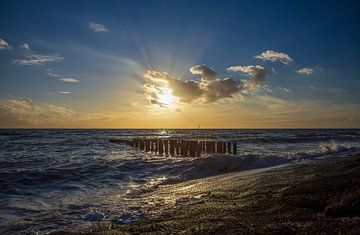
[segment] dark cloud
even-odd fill
[[[258,85],[266,79],[265,69],[260,66],[234,66],[227,69],[230,71],[240,71],[250,76],[250,79],[240,79],[240,80],[229,78],[219,79],[216,71],[213,69],[204,65],[198,65],[190,68],[190,72],[194,75],[199,75],[201,80],[183,80],[172,77],[167,72],[152,71],[148,71],[144,76],[154,83],[152,84],[145,84],[145,93],[150,104],[157,104],[161,106],[164,106],[160,99],[164,89],[168,89],[172,91],[172,95],[178,97],[179,101],[182,102],[189,103],[196,100],[197,102],[208,103],[215,102],[221,99],[228,98],[232,98],[236,95],[246,95],[254,91]]]
[[[190,72],[195,75],[202,75],[202,79],[211,81],[217,79],[217,72],[213,69],[212,68],[205,65],[197,65],[190,68]]]

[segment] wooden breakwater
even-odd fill
[[[111,138],[108,140],[112,143],[122,144],[126,144],[138,149],[146,152],[150,152],[162,155],[180,156],[187,157],[199,157],[201,153],[216,154],[226,154],[237,155],[237,143],[234,141],[208,140],[194,140],[172,139],[150,138],[139,138],[127,139]]]

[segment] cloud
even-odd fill
[[[47,74],[52,77],[60,77],[62,76],[58,74],[49,69],[47,69]]]
[[[323,88],[311,86],[309,88],[312,90],[321,91],[329,93],[336,96],[342,95],[348,92],[346,89],[338,88]]]
[[[15,63],[21,65],[42,65],[48,63],[59,62],[63,60],[64,58],[56,54],[54,55],[47,55],[31,54],[27,54],[29,55],[25,55],[22,59],[16,59],[12,61]]]
[[[205,65],[197,65],[190,68],[190,72],[195,75],[202,75],[202,79],[210,81],[213,80],[217,79],[217,72],[213,69],[212,68]]]
[[[288,93],[291,91],[290,89],[282,87],[276,87],[278,90]]]
[[[277,62],[278,61],[284,64],[288,65],[293,62],[293,60],[290,56],[285,53],[272,51],[273,50],[268,50],[264,52],[263,52],[259,55],[255,56],[256,59],[259,59],[265,61]]]
[[[68,91],[58,91],[59,94],[70,94],[72,92]]]
[[[252,77],[254,82],[257,83],[263,82],[266,78],[266,73],[264,67],[263,67],[259,65],[253,66],[254,65],[250,65],[248,66],[232,66],[227,68],[228,71],[239,72],[243,73]]]
[[[1,39],[0,40],[0,50],[5,49],[12,49],[12,48],[5,40]]]
[[[313,68],[307,67],[306,67],[296,70],[296,74],[297,73],[301,75],[305,75],[308,76],[312,75],[315,71],[315,69]]]
[[[273,91],[269,85],[266,84],[262,86],[262,89],[267,92],[269,93],[273,93]]]
[[[247,95],[255,91],[260,83],[265,80],[265,69],[260,66],[240,66],[232,67],[230,71],[240,71],[252,77],[249,79],[243,79],[237,80],[230,78],[219,79],[216,71],[208,66],[202,65],[197,65],[190,68],[190,72],[195,75],[199,75],[201,76],[200,80],[183,80],[170,76],[167,72],[152,71],[148,71],[144,76],[154,84],[144,84],[145,95],[150,104],[154,104],[164,106],[159,98],[162,94],[164,88],[172,90],[172,95],[176,96],[180,102],[189,103],[195,101],[203,103],[208,103],[215,102],[221,99],[228,98],[233,98],[236,96],[240,96]]]
[[[63,78],[60,78],[59,80],[70,83],[77,83],[80,81],[78,80],[73,78],[67,77]]]
[[[202,91],[199,85],[200,83],[196,81],[191,80],[187,81],[182,80],[171,77],[168,73],[164,72],[152,71],[148,71],[144,76],[152,81],[156,83],[163,83],[169,87],[172,91],[174,96],[178,97],[179,101],[188,103],[192,101],[201,97]],[[145,84],[145,92],[148,96],[149,103],[154,103],[155,100],[159,100],[157,96],[157,92],[156,89],[162,89],[158,87],[164,87],[162,86],[157,86],[153,85]]]
[[[25,49],[30,50],[30,48],[28,44],[26,43],[21,44],[19,47]]]
[[[0,100],[0,124],[10,126],[26,124],[36,125],[40,123],[54,122],[59,121],[67,120],[71,118],[75,115],[75,112],[69,109],[59,106],[48,104],[35,104],[32,100],[28,99],[10,99],[6,100]]]
[[[135,117],[140,120],[143,115],[143,113],[134,112],[130,107],[125,111],[120,111],[115,108],[110,111],[90,112],[80,112],[63,106],[46,103],[37,103],[30,99],[18,98],[11,98],[7,99],[0,99],[0,127],[10,128],[13,127],[19,128],[24,127],[41,127],[45,128],[52,127],[63,127],[67,128],[74,127],[116,127],[125,120],[126,120],[132,123]]]
[[[89,28],[95,32],[107,32],[110,30],[104,25],[99,23],[89,22],[88,24],[88,28]]]

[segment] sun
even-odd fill
[[[167,88],[164,88],[157,94],[159,103],[163,104],[164,105],[169,107],[171,106],[175,106],[175,105],[177,102],[177,97],[176,97],[172,94],[172,90]]]

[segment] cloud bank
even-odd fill
[[[88,28],[94,31],[95,32],[107,32],[110,30],[104,25],[99,23],[89,22],[88,24]]]
[[[259,59],[265,61],[278,62],[278,61],[286,65],[292,64],[293,60],[288,54],[280,52],[277,52],[272,50],[268,50],[264,52],[263,52],[259,55],[255,56],[256,59]]]
[[[75,115],[75,112],[69,109],[59,106],[48,104],[35,104],[32,100],[28,99],[9,99],[0,101],[0,122],[14,125],[21,124],[27,124],[36,125],[42,123],[48,123],[57,122],[70,119]]]
[[[190,68],[190,72],[194,75],[200,76],[200,80],[183,80],[170,76],[167,72],[151,71],[150,70],[143,76],[153,83],[151,84],[145,84],[144,87],[146,97],[150,104],[156,104],[162,106],[164,106],[159,98],[164,89],[170,89],[173,95],[177,97],[180,102],[189,103],[195,101],[202,103],[211,103],[226,98],[233,98],[237,95],[241,96],[246,95],[255,90],[258,85],[266,79],[265,69],[260,66],[232,66],[227,70],[237,72],[239,71],[248,75],[252,78],[248,79],[238,79],[226,78],[220,79],[216,71],[210,67],[203,65],[197,65]]]

